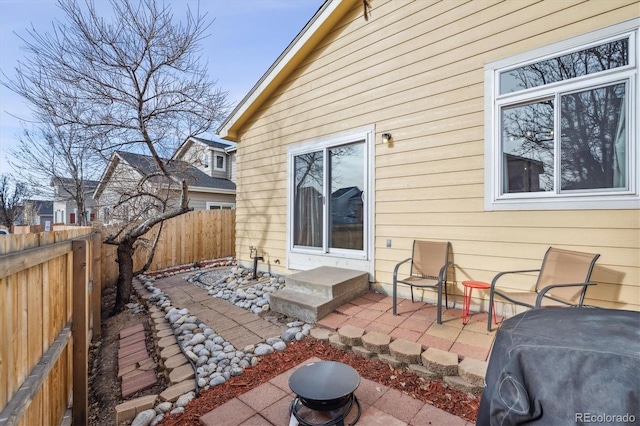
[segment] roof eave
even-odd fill
[[[219,188],[201,187],[193,186],[189,186],[189,192],[203,192],[208,193],[227,194],[234,195],[236,194],[236,190],[224,189]]]
[[[203,143],[192,137],[188,137],[176,150],[173,154],[170,159],[173,160],[179,160],[179,159],[184,153],[186,151],[190,144],[196,143],[203,144]]]
[[[245,124],[260,106],[307,56],[324,37],[333,29],[335,25],[352,7],[357,0],[327,0],[302,30],[238,105],[218,129],[217,134],[223,139],[237,142],[238,129]]]
[[[120,161],[124,161],[122,157],[116,152],[114,152],[111,157],[100,179],[98,184],[95,189],[92,197],[97,200],[99,198],[111,176],[115,168]]]

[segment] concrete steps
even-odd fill
[[[285,278],[286,288],[270,295],[270,309],[277,312],[309,322],[315,322],[324,317],[340,306],[358,297],[369,289],[368,273],[341,268],[323,266],[314,269],[293,274]]]

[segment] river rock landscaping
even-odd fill
[[[389,386],[400,386],[414,396],[469,420],[474,420],[478,402],[477,398],[448,388],[439,382],[426,382],[410,372],[392,368],[375,360],[367,360],[354,354],[331,347],[328,343],[306,338],[314,325],[284,317],[269,311],[269,295],[285,287],[284,278],[258,272],[254,280],[252,270],[233,265],[231,258],[221,261],[176,268],[139,277],[144,286],[153,294],[149,301],[165,313],[165,319],[170,323],[184,354],[195,367],[197,374],[198,398],[194,392],[186,393],[174,403],[160,403],[153,409],[142,412],[132,422],[137,426],[163,424],[199,424],[198,418],[219,405],[245,392],[313,356],[345,362],[357,369],[361,375]],[[274,336],[259,344],[236,348],[186,309],[172,305],[168,296],[154,286],[155,280],[187,271],[183,279],[206,290],[208,294],[275,321],[286,324],[287,330],[280,336]],[[105,393],[92,390],[92,408],[99,409],[102,402],[114,405],[119,402],[117,396],[106,397]],[[141,304],[133,303],[128,310],[118,315],[128,319],[123,324],[131,324],[131,317],[149,316]],[[92,424],[102,425],[113,424],[113,417],[92,414]],[[109,344],[100,343],[94,347],[94,372],[100,357]],[[153,389],[156,393],[164,384],[161,380]],[[114,321],[112,317],[105,321],[107,326]],[[446,391],[443,395],[438,395],[443,385]],[[109,389],[116,389],[112,382]],[[104,333],[104,338],[113,333]],[[151,337],[149,344],[154,345]]]

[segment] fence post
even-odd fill
[[[73,403],[72,416],[74,425],[88,425],[88,331],[89,325],[88,284],[86,278],[87,256],[87,240],[82,240],[72,241],[73,263],[73,302],[72,325],[73,347]]]
[[[102,280],[101,266],[102,252],[102,234],[98,232],[93,233],[92,246],[92,252],[93,256],[91,270],[91,279],[93,284],[92,289],[92,294],[91,298],[92,302],[92,309],[93,313],[92,317],[93,321],[92,339],[94,342],[101,339],[101,302]]]

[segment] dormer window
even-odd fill
[[[209,153],[207,152],[206,151],[203,155],[203,162],[204,168],[208,168],[209,166]]]
[[[215,170],[225,171],[225,162],[226,164],[225,156],[216,154],[215,157]]]

